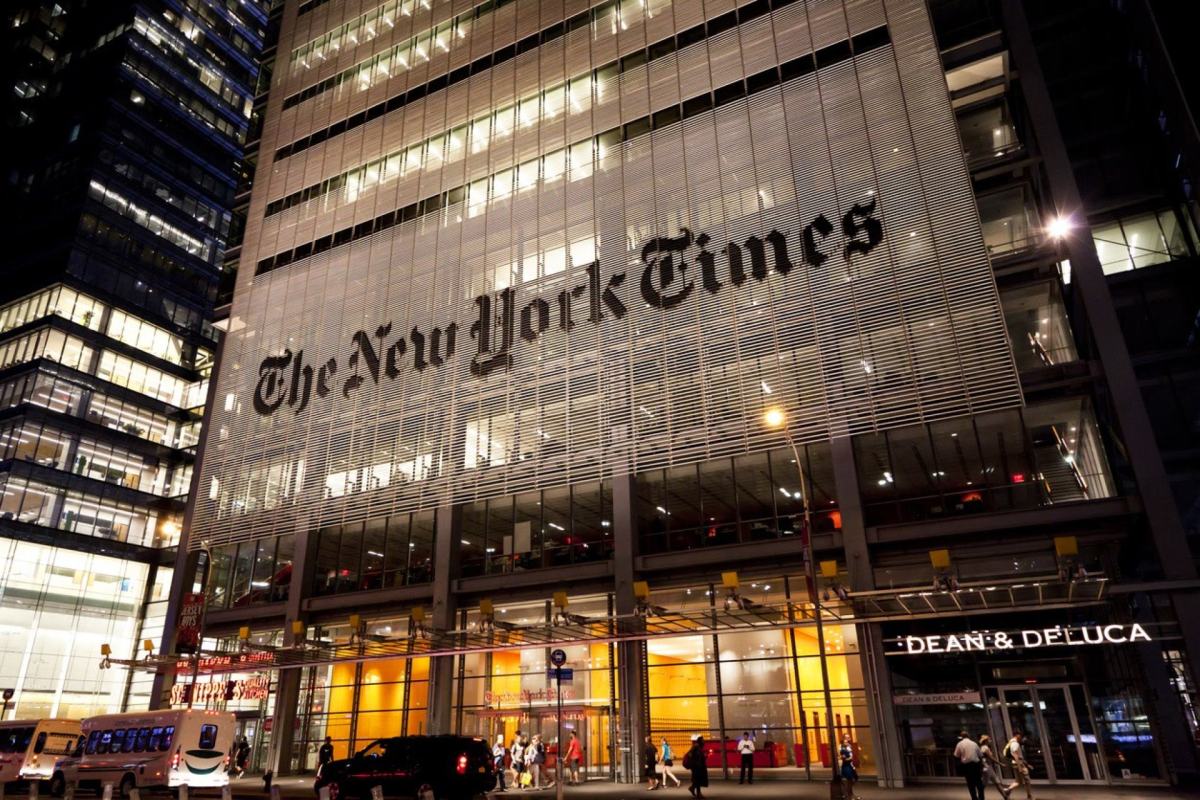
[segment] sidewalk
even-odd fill
[[[774,781],[745,785],[717,780],[703,794],[713,800],[829,800],[829,788],[819,783]],[[1050,787],[1035,787],[1036,800],[1109,800],[1200,800],[1200,793],[1179,791],[1164,787],[1084,787],[1078,786]],[[632,785],[593,782],[582,787],[566,787],[565,797],[574,800],[635,800],[643,798],[691,800],[685,785],[652,793],[642,784]],[[918,785],[898,790],[880,789],[869,783],[863,783],[856,789],[862,800],[968,800],[966,785],[957,784]],[[284,797],[312,800],[312,776],[301,778],[283,778],[276,781]],[[265,798],[260,778],[233,781],[233,797],[238,798]],[[514,798],[529,798],[533,800],[551,800],[556,796],[553,790],[531,791],[511,790],[489,795],[489,800],[510,800]],[[990,800],[1000,798],[993,788],[985,796]],[[1015,792],[1012,800],[1024,800]]]

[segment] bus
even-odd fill
[[[0,721],[0,785],[16,781],[42,781],[50,778],[57,759],[74,751],[81,734],[80,722],[76,720],[53,719],[18,721]]]
[[[74,757],[61,759],[56,766],[51,781],[51,792],[59,796],[68,784],[99,791],[106,783],[117,787],[121,797],[128,797],[133,788],[222,787],[228,784],[229,754],[234,740],[235,718],[232,713],[199,709],[177,709],[104,715],[86,718],[82,723],[83,742]]]

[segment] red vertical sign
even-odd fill
[[[177,654],[194,654],[199,650],[202,621],[204,615],[205,597],[204,593],[185,593],[183,597],[180,609],[176,633],[176,643],[175,650]]]

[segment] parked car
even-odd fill
[[[314,788],[318,792],[328,786],[330,800],[348,800],[371,797],[371,787],[380,786],[387,797],[416,797],[421,787],[428,784],[440,800],[474,800],[493,788],[496,780],[489,747],[482,738],[446,735],[397,737],[377,740],[347,759],[333,761],[319,768]]]

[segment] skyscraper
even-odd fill
[[[397,733],[578,733],[590,777],[632,779],[644,734],[682,747],[698,732],[713,742],[712,767],[727,769],[742,731],[754,731],[767,767],[800,779],[830,775],[834,739],[850,735],[861,772],[887,785],[951,778],[957,731],[1025,732],[1039,782],[1185,781],[1196,773],[1193,675],[1196,567],[1180,514],[1194,503],[1187,472],[1194,295],[1194,130],[1145,7],[1079,9],[1009,0],[758,0],[751,2],[452,3],[405,0],[356,6],[312,0],[287,6],[189,538],[209,607],[207,683],[268,677],[269,697],[221,701],[276,731],[268,764],[280,772],[314,767],[314,744],[329,735],[344,749]],[[564,650],[574,681],[560,688],[546,672],[550,650]],[[1119,120],[1092,96],[1128,98]],[[1097,35],[1129,48],[1091,57]],[[1173,387],[1167,406],[1149,376]],[[1160,338],[1135,340],[1152,321]]]
[[[264,2],[89,3],[65,1],[11,3],[4,11],[5,139],[3,178],[5,255],[0,271],[0,560],[6,565],[0,578],[0,685],[14,690],[9,715],[76,717],[149,703],[150,673],[99,668],[103,644],[117,661],[145,657],[142,641],[159,639],[216,341],[211,321],[267,19]]]

